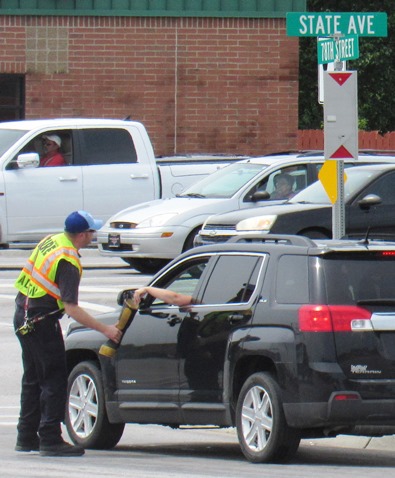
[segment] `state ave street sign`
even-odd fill
[[[302,13],[298,12],[288,12],[286,15],[287,36],[325,36],[338,35],[342,34],[348,36],[352,35],[387,37],[387,15],[385,12],[359,13],[348,13],[342,12],[340,13],[326,12],[321,13],[307,12]]]

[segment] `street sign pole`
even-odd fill
[[[332,235],[333,239],[340,239],[345,236],[345,215],[344,192],[344,160],[340,159],[336,161],[336,171],[337,193],[338,197],[332,208]]]
[[[345,215],[344,192],[344,159],[351,158],[358,160],[358,116],[357,71],[335,72],[324,72],[324,151],[325,159],[336,160],[336,175],[337,195],[336,200],[333,204],[332,219],[332,238],[339,239],[345,235]]]

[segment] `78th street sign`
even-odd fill
[[[352,36],[337,39],[325,38],[318,38],[317,49],[318,64],[323,64],[338,61],[345,61],[359,58],[359,53],[358,36],[354,35]]]
[[[312,36],[323,37],[343,34],[347,36],[351,35],[385,37],[387,36],[387,15],[385,12],[363,13],[348,13],[342,12],[340,13],[326,12],[319,13],[315,12],[289,12],[286,16],[286,31],[288,36]]]

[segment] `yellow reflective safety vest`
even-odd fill
[[[20,274],[15,283],[15,287],[22,293],[28,297],[36,299],[48,294],[56,299],[60,310],[64,308],[64,304],[61,300],[60,291],[55,281],[57,269],[60,260],[66,260],[75,266],[82,275],[82,267],[79,256],[78,251],[64,232],[56,235],[46,237],[37,245]]]

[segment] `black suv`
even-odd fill
[[[222,427],[236,427],[241,448],[247,459],[253,462],[286,461],[297,451],[301,438],[333,437],[339,434],[379,436],[395,434],[395,244],[386,242],[314,240],[299,236],[244,236],[224,244],[193,249],[178,257],[155,276],[149,284],[192,295],[196,305],[180,308],[149,297],[142,303],[124,337],[115,357],[110,358],[97,353],[103,342],[103,335],[75,324],[68,332],[66,343],[69,377],[66,426],[73,441],[87,448],[109,448],[115,446],[121,437],[125,423],[161,424],[176,428],[181,425],[216,425]],[[102,321],[115,322],[115,313],[102,316]],[[128,290],[120,295],[127,298]]]

